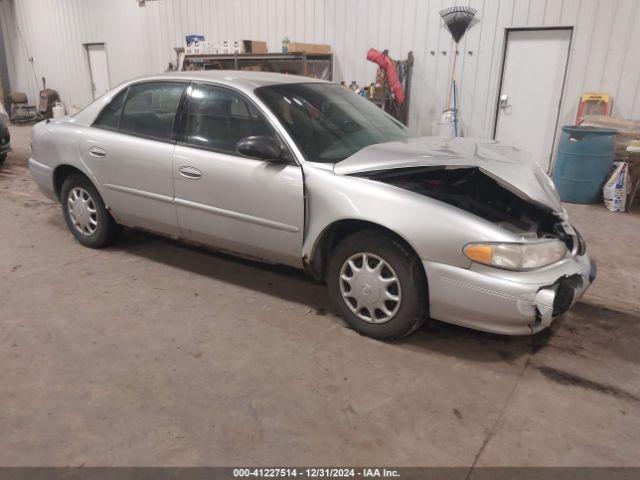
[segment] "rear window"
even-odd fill
[[[119,93],[112,100],[102,111],[94,123],[93,126],[110,129],[118,129],[121,112],[124,99],[127,90],[126,88]]]
[[[128,133],[161,140],[173,140],[173,127],[176,114],[183,94],[187,84],[168,82],[153,82],[155,83],[140,84],[130,87],[126,99],[120,125],[121,130]]]

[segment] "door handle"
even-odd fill
[[[107,155],[106,151],[99,147],[94,146],[89,149],[89,154],[95,157],[97,157],[102,158],[107,156]]]
[[[511,106],[508,102],[508,95],[504,94],[500,96],[499,102],[499,106],[501,109],[505,109]]]
[[[196,168],[188,166],[184,166],[179,169],[180,174],[185,178],[194,180],[199,179],[202,177],[202,172]]]

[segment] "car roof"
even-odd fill
[[[195,71],[167,72],[163,74],[159,74],[136,78],[135,82],[143,80],[159,80],[163,79],[172,80],[178,79],[183,80],[211,82],[231,84],[241,88],[243,87],[253,89],[264,86],[281,84],[304,83],[330,83],[323,80],[302,76],[269,72],[264,72],[233,70],[208,70],[206,71]]]
[[[250,95],[257,88],[265,86],[286,84],[315,83],[332,84],[324,80],[301,76],[268,72],[243,71],[233,70],[209,70],[207,71],[194,71],[168,72],[137,77],[123,82],[89,105],[71,119],[71,122],[81,125],[90,125],[105,105],[111,101],[115,95],[128,86],[136,83],[154,81],[167,81],[178,80],[182,81],[209,82],[236,88]]]

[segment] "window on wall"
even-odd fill
[[[237,154],[236,146],[238,141],[246,137],[260,135],[277,136],[266,120],[262,117],[254,106],[240,95],[228,89],[209,85],[194,85],[191,89],[185,134],[186,143],[195,146]]]
[[[133,134],[161,140],[172,140],[174,122],[181,98],[187,84],[170,82],[154,82],[131,86],[128,91],[120,125],[122,131]]]

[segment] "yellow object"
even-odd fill
[[[493,247],[489,245],[479,245],[467,245],[464,249],[464,254],[470,259],[477,262],[485,264],[491,264],[493,255]]]
[[[586,115],[600,115],[609,116],[611,107],[611,97],[608,93],[596,92],[585,92],[581,97],[576,118],[576,125],[580,125]]]
[[[582,95],[581,100],[583,102],[599,102],[610,103],[610,95],[606,93],[598,92],[586,92]]]

